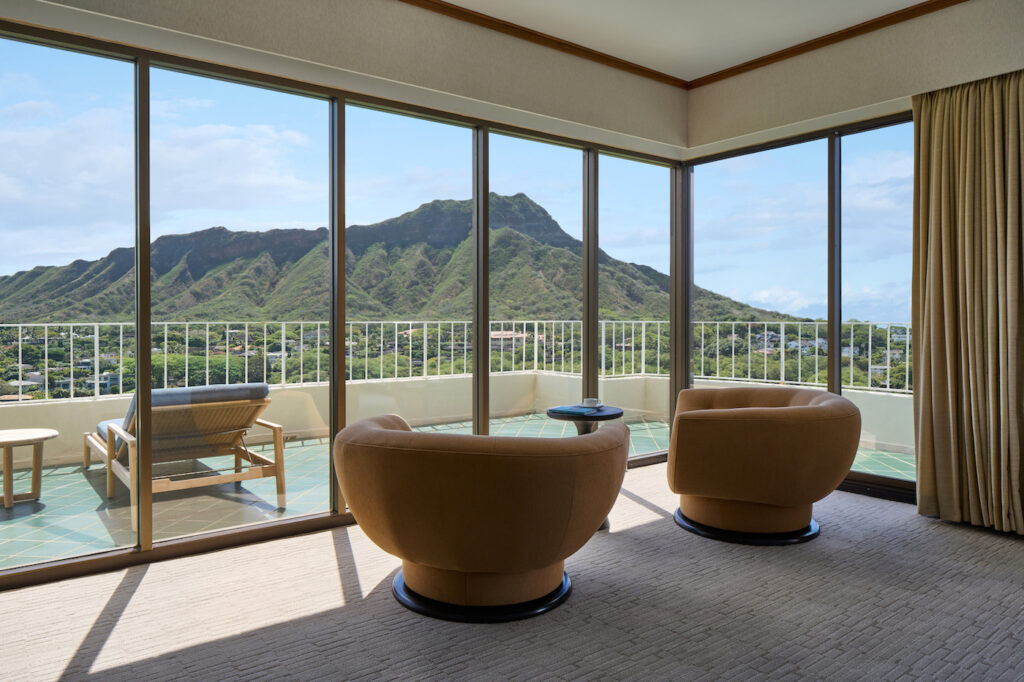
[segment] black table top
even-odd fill
[[[618,407],[604,405],[598,408],[593,408],[588,414],[571,414],[552,412],[558,408],[548,408],[547,415],[551,419],[567,421],[603,421],[615,419],[622,417],[623,413],[623,409]],[[571,406],[557,406],[560,407],[580,407],[577,405]]]

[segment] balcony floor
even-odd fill
[[[105,466],[96,462],[86,471],[80,466],[43,466],[42,497],[38,502],[18,502],[10,509],[0,508],[0,569],[103,551],[136,543],[130,524],[129,490],[118,481],[112,501],[105,498]],[[286,444],[287,509],[280,510],[275,507],[275,481],[271,478],[158,494],[154,503],[154,540],[162,540],[214,530],[325,511],[328,507],[327,460],[329,453],[327,439],[318,439]],[[492,435],[531,437],[563,437],[576,434],[572,422],[554,421],[539,413],[491,420]],[[861,448],[854,466],[855,470],[914,480],[914,456]],[[662,421],[639,418],[627,422],[631,432],[630,456],[668,449],[668,425]],[[422,430],[469,434],[471,421],[418,427]],[[210,458],[175,472],[228,466],[231,458]],[[14,473],[15,492],[28,489],[30,472],[26,470]]]

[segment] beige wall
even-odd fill
[[[690,91],[688,137],[691,157],[910,109],[909,96],[1024,68],[1024,0],[970,0],[964,3]]]
[[[449,111],[674,157],[685,142],[686,92],[670,85],[659,83],[393,0],[62,0],[52,3],[33,0],[3,0],[0,15],[93,36],[318,83]],[[89,10],[92,15],[71,8]]]

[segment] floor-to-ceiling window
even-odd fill
[[[582,154],[581,150],[494,133],[489,136],[490,210],[489,261],[490,434],[495,435],[549,436],[558,437],[577,434],[573,423],[546,419],[547,407],[578,403],[582,396],[583,347]]]
[[[606,155],[599,158],[598,186],[599,263],[598,268],[598,335],[599,391],[603,403],[623,408],[631,434],[631,456],[668,449],[670,399],[669,381],[670,329],[669,323],[670,221],[669,210],[670,168]]]
[[[86,469],[83,459],[83,434],[96,431],[98,421],[124,415],[135,385],[134,343],[135,339],[133,63],[0,38],[0,241],[4,255],[0,267],[0,440],[10,444],[20,437],[11,430],[33,429],[43,452],[37,469],[31,443],[12,448],[10,467],[0,475],[15,497],[0,507],[0,569],[134,545],[131,510],[124,495],[107,496],[106,467],[97,455]]]
[[[826,140],[818,140],[697,165],[694,171],[694,276],[692,372],[697,386],[726,386],[741,383],[782,383],[824,388],[827,384],[827,339],[828,197]]]
[[[394,410],[419,428],[470,431],[473,360],[472,130],[466,125],[353,105],[345,106],[345,255],[346,325],[332,345],[330,324],[331,108],[329,101],[153,67],[149,103],[151,201],[140,207],[151,217],[150,280],[152,385],[159,398],[152,418],[159,427],[165,389],[231,391],[246,383],[268,384],[264,405],[241,446],[255,457],[181,457],[154,441],[153,515],[156,540],[328,509],[330,357],[344,353],[348,421]],[[19,501],[0,512],[0,569],[136,543],[128,475],[108,481],[101,455],[82,462],[83,433],[102,439],[100,420],[129,427],[135,368],[133,63],[6,40],[0,41],[0,223],[8,264],[0,273],[0,428],[57,428],[58,435],[44,444],[40,500]],[[583,278],[584,154],[580,148],[493,132],[489,140],[489,327],[485,340],[491,434],[558,436],[576,433],[571,423],[546,420],[545,408],[581,399],[585,295],[597,296],[596,373],[604,402],[624,407],[634,435],[632,455],[662,449],[668,365],[668,168],[600,154],[598,292],[585,291]],[[695,166],[695,282],[691,370],[698,386],[782,382],[823,388],[827,382],[827,142],[823,139]],[[855,470],[913,478],[910,406],[909,251],[910,123],[842,136],[842,333],[835,349],[843,375],[833,378],[862,409],[865,430]],[[214,486],[178,487],[179,482],[259,467],[281,461],[285,473]],[[14,450],[12,482],[18,495],[33,484],[31,448]],[[118,462],[131,467],[118,442]]]
[[[470,431],[472,415],[473,256],[471,235],[472,217],[472,129],[349,104],[346,108],[345,167],[346,228],[345,233],[346,331],[346,409],[348,422],[385,413],[398,413],[416,428]]]
[[[842,394],[856,403],[862,412],[861,447],[853,470],[911,480],[915,479],[911,352],[910,303],[911,299],[913,180],[913,128],[910,122],[842,136],[842,335]]]
[[[150,72],[151,276],[153,423],[153,527],[156,540],[328,509],[330,334],[329,324],[330,106],[328,101],[153,67]],[[213,475],[252,474],[252,479],[209,485]],[[190,448],[184,436],[194,432],[197,442]]]
[[[827,265],[828,139],[752,152],[694,167],[694,281],[692,370],[696,386],[724,386],[739,383],[781,383],[826,387],[829,353],[838,353],[839,375],[832,383],[862,411],[862,436],[853,471],[912,481],[914,476],[910,306],[913,152],[912,122],[903,122],[861,132],[839,133],[839,247],[841,254],[840,337],[832,349],[827,334]]]

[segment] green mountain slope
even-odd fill
[[[151,250],[153,321],[211,321],[327,320],[329,313],[329,250],[327,229],[238,232],[216,227],[183,235],[162,236],[154,242]],[[438,200],[381,223],[346,228],[346,297],[348,319],[469,320],[472,310],[471,201]],[[565,233],[544,209],[523,194],[509,196],[491,195],[490,313],[493,319],[579,319],[582,314],[582,243]],[[0,278],[0,322],[129,321],[133,315],[134,285],[134,250],[120,247],[97,261],[77,261],[61,267],[41,267]],[[667,319],[669,307],[669,277],[649,267],[620,261],[600,252],[599,312],[604,319]],[[792,317],[756,308],[699,288],[695,294],[695,319],[788,320]]]

